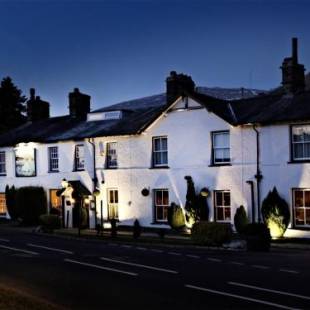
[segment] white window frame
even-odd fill
[[[6,175],[6,152],[4,151],[0,151],[0,177],[1,175],[4,176]]]
[[[85,169],[85,149],[84,144],[79,144],[75,145],[75,170],[77,171],[81,171]],[[83,148],[83,156],[80,156],[80,148]]]
[[[310,188],[295,188],[292,190],[293,196],[293,209],[294,227],[301,227],[310,228],[310,221],[309,224],[306,224],[306,211],[309,211],[310,213],[310,206],[305,206],[305,192],[310,192]],[[296,191],[300,191],[303,192],[303,202],[304,200],[303,206],[296,207],[295,194]],[[297,224],[296,221],[296,209],[302,209],[304,214],[304,224]]]
[[[119,219],[119,192],[117,188],[108,188],[107,191],[107,212],[108,218],[109,220],[114,219]],[[110,194],[113,193],[113,202],[110,202],[111,195],[110,197]],[[116,199],[115,192],[117,192],[117,202]],[[114,216],[111,216],[111,212],[113,215]],[[112,209],[112,212],[111,211]]]
[[[167,167],[168,165],[168,137],[166,136],[160,136],[156,137],[153,137],[152,142],[152,149],[153,163],[153,167]],[[159,140],[160,149],[159,150],[155,149],[155,141],[158,140]],[[160,163],[156,163],[156,158],[155,154],[159,154],[158,153],[160,154],[160,159],[161,157]],[[165,138],[167,147],[165,150],[163,147],[162,142]],[[163,154],[165,153],[167,154],[166,159],[167,157],[167,162],[164,162],[163,158],[164,158]]]
[[[1,197],[0,202],[4,201],[4,209],[2,203],[0,203],[0,216],[5,216],[7,214],[7,210],[6,201],[5,193],[0,193],[1,196],[5,198],[2,199]],[[5,212],[2,212],[3,211]]]
[[[302,156],[304,157],[295,157],[295,146],[298,145],[298,144],[303,146],[303,156],[305,153],[305,144],[310,144],[310,140],[308,141],[302,140],[304,141],[294,141],[294,129],[308,127],[310,132],[310,125],[309,124],[305,124],[301,125],[297,125],[291,126],[291,139],[292,155],[292,159],[295,161],[305,161],[310,160],[310,155],[309,153],[309,157]]]
[[[230,132],[228,131],[213,131],[215,132],[211,132],[212,142],[212,164],[215,165],[229,164],[231,163],[230,148]],[[227,146],[220,146],[220,147],[215,145],[215,137],[219,135],[228,135],[229,143],[229,145]],[[217,160],[216,153],[217,150],[228,150],[229,152],[229,160],[226,161],[222,160]]]
[[[214,206],[215,220],[216,222],[231,223],[232,216],[231,199],[231,194],[230,190],[215,190],[214,193]],[[222,202],[224,202],[224,195],[225,193],[229,193],[230,197],[230,202],[229,206],[221,205],[218,204],[217,199],[217,194],[220,193],[222,194]],[[218,209],[221,209],[223,213],[224,219],[225,220],[219,220],[218,217]],[[226,207],[228,209],[229,207],[230,211],[230,217],[229,219],[225,219],[225,211]]]
[[[154,189],[154,207],[155,209],[154,214],[155,218],[155,222],[159,222],[166,223],[168,222],[167,213],[168,213],[168,209],[170,205],[169,189],[163,188],[161,189]],[[168,204],[158,204],[157,206],[156,200],[156,196],[158,192],[161,192],[162,197],[162,201],[164,201],[163,196],[163,192],[167,192],[168,194]],[[162,219],[158,219],[158,208],[162,208],[163,210],[163,214],[166,214],[166,218]],[[164,210],[165,208],[166,210],[166,211]]]
[[[48,147],[48,152],[49,168],[49,172],[58,172],[59,170],[59,157],[58,146],[50,146],[52,147]]]
[[[117,155],[118,151],[117,146],[117,142],[107,142],[106,147],[106,168],[111,169],[116,169],[118,166],[118,160]],[[115,146],[113,147],[111,149],[111,146]]]

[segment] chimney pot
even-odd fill
[[[292,38],[292,59],[294,64],[298,64],[298,39],[296,38]]]
[[[30,100],[34,100],[35,98],[35,88],[30,88]]]

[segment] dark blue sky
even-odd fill
[[[297,36],[299,40],[300,61],[310,68],[310,0],[250,0],[246,1],[222,0],[213,1],[185,0],[107,0],[98,1],[42,0],[31,1],[26,0],[0,0],[0,77],[10,76],[27,96],[29,87],[36,87],[38,95],[50,102],[53,115],[67,113],[67,93],[76,87],[92,96],[92,107],[96,108],[120,101],[164,92],[166,75],[172,70],[192,75],[196,84],[201,86],[244,87],[267,89],[278,86],[281,78],[279,67],[284,56],[290,56],[291,36]]]

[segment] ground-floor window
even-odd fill
[[[310,227],[310,189],[294,189],[293,192],[293,207],[295,223],[295,226],[306,226]]]
[[[221,222],[230,222],[231,220],[231,200],[230,191],[224,190],[216,190],[218,191],[214,191],[214,199],[215,213],[215,217],[216,221]]]
[[[61,212],[62,205],[61,198],[62,197],[57,196],[57,189],[50,189],[50,205],[51,209],[60,211],[59,212],[59,215]]]
[[[4,193],[0,193],[0,215],[6,215],[7,211],[6,202],[5,194]]]
[[[162,222],[166,222],[167,220],[167,216],[169,204],[169,193],[168,189],[155,189],[154,192],[154,199],[155,217],[155,221]]]
[[[119,199],[118,190],[116,189],[108,189],[108,194],[107,192],[108,198],[108,219],[117,219],[119,218],[118,209],[118,205]]]

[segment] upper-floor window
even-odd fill
[[[225,164],[230,163],[230,136],[229,131],[222,131],[220,132],[213,132],[211,133],[212,141],[212,164],[216,165],[217,164]]]
[[[293,126],[292,129],[292,154],[293,160],[310,160],[310,125],[299,125],[297,126]]]
[[[84,170],[85,164],[84,149],[84,145],[76,145],[75,150],[75,170]]]
[[[52,172],[58,172],[59,166],[58,149],[58,147],[48,147],[48,151],[49,165],[49,171]]]
[[[6,153],[3,151],[1,151],[0,154],[0,175],[6,175]]]
[[[153,166],[156,167],[160,167],[167,166],[168,164],[168,138],[166,137],[154,137],[153,140]]]
[[[107,148],[106,155],[107,153],[106,163],[106,167],[109,168],[117,168],[117,143],[115,142],[109,142],[111,143],[107,143]]]

